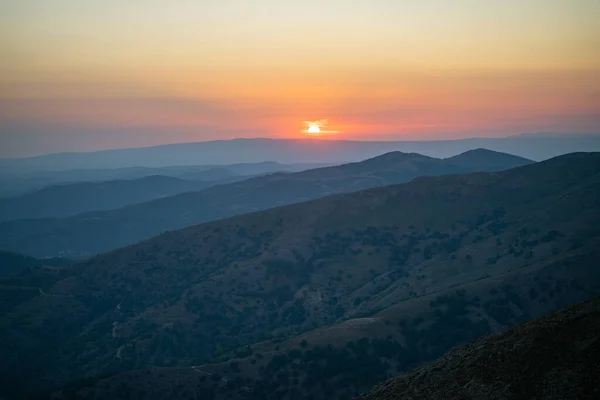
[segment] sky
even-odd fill
[[[298,138],[316,136],[308,121],[319,121],[320,137],[357,140],[423,140],[471,137],[495,137],[534,132],[600,133],[600,7],[599,0],[367,0],[183,0],[175,1],[153,0],[5,0],[0,3],[0,157],[33,155],[54,152],[142,146],[170,143],[250,137]]]

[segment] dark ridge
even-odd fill
[[[485,337],[465,347],[455,349],[436,362],[402,377],[393,379],[375,387],[371,392],[359,398],[365,400],[417,399],[478,399],[482,400],[503,399],[600,399],[598,380],[600,372],[600,296],[596,298],[536,320],[519,325],[504,333]]]

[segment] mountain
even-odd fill
[[[6,169],[0,172],[0,196],[15,196],[44,188],[50,186],[86,182],[98,182],[118,180],[132,180],[156,175],[198,181],[220,181],[224,183],[245,177],[261,175],[276,172],[296,172],[308,169],[326,166],[322,164],[283,164],[272,162],[235,164],[218,166],[212,165],[170,166],[152,168],[138,166],[132,167],[105,169],[44,170],[38,170],[32,171],[16,169]]]
[[[46,389],[72,381],[76,392],[107,383],[108,398],[215,398],[342,399],[360,394],[378,382],[436,358],[454,346],[600,294],[600,273],[597,262],[600,252],[600,154],[578,153],[497,173],[481,173],[419,178],[408,183],[337,195],[212,222],[164,234],[138,244],[100,255],[67,268],[51,287],[36,296],[11,302],[12,308],[0,317],[1,391],[17,397],[27,391]],[[19,281],[0,281],[0,286],[17,288],[33,285],[22,275]]]
[[[446,160],[429,157],[414,153],[409,154],[397,152],[388,153],[365,161],[292,173],[279,173],[212,187],[199,192],[187,193],[107,211],[92,212],[61,219],[37,219],[17,220],[0,223],[0,248],[41,256],[66,255],[70,257],[82,257],[128,245],[169,230],[178,229],[204,222],[283,205],[317,198],[336,193],[357,191],[363,189],[405,182],[420,176],[432,176],[465,172],[484,171],[489,167],[487,159],[488,151],[479,149],[472,152],[467,156]],[[497,159],[491,170],[495,170],[505,161],[506,168],[528,164],[532,161],[506,155],[496,155]],[[483,164],[479,166],[477,160],[483,160]]]
[[[455,348],[438,361],[415,370],[408,374],[377,385],[368,393],[361,396],[362,400],[424,399],[483,399],[533,398],[540,399],[597,398],[598,390],[596,382],[600,368],[597,361],[600,357],[599,335],[600,329],[600,298],[597,297],[530,322],[520,324],[506,332],[484,337],[467,346]],[[203,375],[192,369],[162,368],[107,375],[69,385],[51,393],[54,400],[86,398],[141,399],[165,398],[192,399],[199,395],[206,399],[217,398],[217,394],[207,389],[206,380],[212,380],[213,375]],[[247,399],[252,397],[248,386],[240,386],[229,399]],[[46,394],[39,399],[50,397]]]
[[[474,149],[446,159],[445,161],[453,165],[461,167],[466,169],[493,172],[526,165],[532,161],[510,154],[509,154],[483,149]]]
[[[87,211],[115,209],[130,204],[166,197],[185,192],[200,190],[215,184],[202,181],[189,181],[171,177],[161,176],[151,176],[143,178],[130,180],[119,180],[100,182],[86,182],[53,186],[31,193],[11,198],[0,199],[0,221],[27,218],[62,217],[82,213]]]
[[[596,298],[537,320],[520,325],[504,333],[483,338],[468,346],[454,350],[435,363],[404,376],[379,385],[360,399],[367,400],[410,399],[509,399],[513,398],[558,399],[592,399],[600,396],[597,380],[600,373],[600,299]]]
[[[478,138],[454,140],[369,142],[365,141],[294,139],[240,139],[166,145],[142,148],[109,150],[86,153],[63,153],[16,159],[0,159],[0,169],[20,171],[113,168],[137,166],[156,167],[171,165],[184,165],[250,163],[268,160],[284,163],[342,163],[374,157],[380,154],[393,151],[414,152],[434,157],[449,157],[472,149],[487,148],[495,151],[504,152],[539,161],[563,154],[580,151],[600,151],[600,135],[554,134],[556,135],[538,134],[496,138]]]

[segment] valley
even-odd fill
[[[343,193],[409,181],[417,177],[429,175],[434,176],[468,172],[495,171],[529,164],[533,161],[511,155],[478,149],[446,159],[438,159],[417,154],[393,152],[360,162],[308,170],[295,173],[276,173],[248,179],[240,179],[235,183],[217,185],[204,189],[134,204],[112,210],[87,212],[64,218],[45,218],[16,220],[0,222],[0,248],[40,257],[64,256],[74,258],[83,258],[138,242],[163,232],[278,206],[310,200],[337,193]],[[72,209],[68,201],[63,200],[68,210]],[[148,189],[154,191],[152,185]]]
[[[467,343],[484,334],[502,331],[517,323],[540,316],[600,293],[598,274],[600,157],[593,153],[577,153],[501,172],[424,177],[405,183],[338,195],[211,222],[163,234],[141,243],[94,257],[68,268],[46,293],[60,296],[35,296],[15,305],[0,321],[0,332],[7,360],[26,360],[28,371],[37,371],[39,390],[85,378],[80,390],[124,390],[135,398],[160,398],[161,393],[203,393],[210,398],[348,398],[366,391],[374,384],[439,357],[457,344]],[[3,373],[12,384],[25,374],[16,363],[8,363]]]

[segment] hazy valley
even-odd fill
[[[313,199],[333,194],[405,182],[417,177],[481,171],[495,171],[528,164],[530,160],[482,149],[478,149],[445,159],[438,159],[413,153],[409,154],[397,152],[389,153],[360,162],[314,169],[293,173],[275,173],[250,179],[234,178],[237,182],[212,186],[204,190],[184,193],[147,202],[143,202],[112,210],[88,212],[64,218],[53,218],[13,220],[0,223],[0,248],[41,257],[65,256],[70,257],[85,257],[131,244],[169,230],[179,229],[196,224],[269,208]],[[26,207],[21,199],[13,201],[16,207]],[[151,194],[156,192],[155,185],[145,187]],[[73,210],[68,201],[63,200],[63,207]],[[50,201],[52,197],[42,195],[44,201]],[[138,197],[144,194],[134,190]],[[7,206],[7,215],[13,214]],[[84,198],[81,202],[91,206]]]

